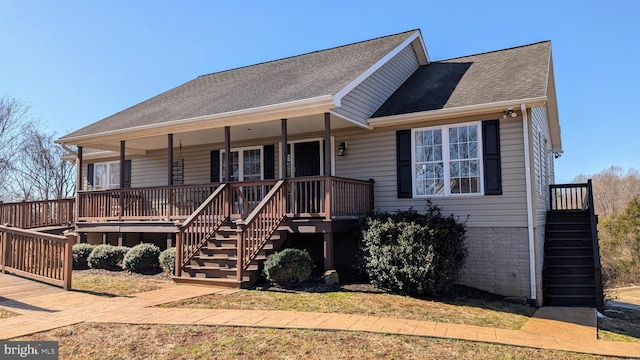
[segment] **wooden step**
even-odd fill
[[[553,306],[576,307],[596,307],[596,295],[590,296],[572,295],[544,295],[544,306]]]
[[[594,268],[593,264],[589,265],[553,265],[545,264],[544,269],[544,274],[549,275],[589,275],[594,274]]]
[[[559,285],[586,284],[595,283],[595,273],[590,274],[545,274],[544,276],[545,284],[552,285]]]
[[[574,296],[578,295],[583,296],[595,297],[596,290],[594,281],[590,284],[570,284],[546,285],[544,292],[545,296],[550,296],[554,295],[563,296]]]
[[[563,266],[572,265],[593,266],[594,264],[593,255],[588,256],[574,255],[557,255],[553,256],[547,255],[545,258],[545,266]]]
[[[551,246],[546,248],[545,249],[545,258],[548,256],[582,256],[589,257],[589,256],[593,258],[593,250],[591,246],[577,246],[573,247],[569,246]]]
[[[177,283],[192,284],[203,285],[216,286],[236,288],[239,288],[243,285],[235,279],[217,278],[199,278],[189,277],[181,276],[183,277],[172,276],[172,280]]]

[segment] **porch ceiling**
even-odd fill
[[[239,125],[231,125],[231,143],[244,142],[255,139],[268,138],[281,138],[281,120],[273,120]],[[224,143],[224,123],[220,126],[180,132],[174,132],[174,147],[178,147],[181,143],[183,147],[208,144]],[[288,119],[287,126],[288,138],[294,138],[298,135],[324,132],[324,113],[310,116],[306,116]],[[167,148],[167,134],[126,140],[125,147],[127,154],[143,154],[147,151]],[[84,147],[101,150],[118,151],[120,146],[119,139],[114,141],[94,143],[82,143]],[[332,113],[331,118],[331,130],[358,126]]]

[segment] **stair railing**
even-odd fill
[[[249,215],[246,219],[237,221],[238,228],[237,247],[237,281],[242,282],[243,273],[264,247],[285,218],[287,209],[286,203],[287,193],[287,186],[285,186],[285,180],[279,180],[260,203]]]
[[[595,209],[593,197],[592,179],[588,179],[587,188],[587,193],[588,209],[590,218],[592,243],[594,263],[596,299],[596,305],[598,308],[602,308],[604,304],[604,296],[602,286],[602,277],[600,256],[597,227],[598,221],[597,215],[595,213]]]
[[[222,184],[216,188],[214,192],[191,214],[180,227],[176,235],[176,247],[175,276],[181,276],[182,269],[193,258],[229,217],[229,200],[227,184]]]

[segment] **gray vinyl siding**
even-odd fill
[[[488,196],[433,197],[432,200],[442,208],[444,214],[453,214],[467,220],[468,227],[518,227],[527,226],[523,135],[521,118],[504,120],[500,119],[501,156],[502,168],[502,184],[503,194]],[[336,174],[339,176],[365,180],[372,178],[375,182],[375,209],[392,212],[400,209],[404,210],[412,207],[418,210],[425,209],[426,198],[397,199],[396,150],[396,129],[384,131],[380,130],[336,138],[336,142],[348,141],[348,152],[346,156],[336,158]],[[429,124],[416,123],[412,128],[429,126]]]
[[[341,107],[335,110],[336,113],[353,120],[366,124],[366,120],[378,109],[419,66],[413,47],[409,45],[396,55],[350,92],[342,98]]]
[[[532,140],[531,146],[533,153],[533,159],[532,164],[534,171],[533,181],[534,181],[536,208],[536,225],[539,226],[545,224],[549,190],[547,186],[553,182],[553,155],[551,151],[550,138],[550,134],[547,115],[546,108],[542,107],[538,107],[531,110],[532,132],[531,136]]]

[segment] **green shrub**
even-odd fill
[[[159,260],[160,252],[159,247],[153,244],[145,243],[141,243],[131,248],[124,257],[123,262],[123,269],[135,272],[143,272],[157,270],[160,266]]]
[[[442,216],[439,208],[428,201],[425,215],[412,209],[394,214],[384,213],[374,213],[361,221],[359,259],[359,265],[369,276],[371,283],[384,290],[396,293],[435,296],[444,294],[457,279],[467,257],[467,250],[464,244],[466,226],[451,215],[447,217]]]
[[[294,249],[289,248],[268,256],[264,264],[264,273],[268,281],[280,285],[291,285],[301,283],[309,279],[313,266],[314,266],[309,254],[306,250]]]
[[[91,253],[95,246],[85,243],[80,244],[74,244],[72,252],[73,252],[73,269],[77,270],[80,269],[87,269],[89,266],[87,262],[88,257]]]
[[[106,244],[94,246],[94,248],[87,259],[87,262],[90,267],[96,269],[106,269],[111,270],[118,269],[119,265],[122,261],[124,256],[128,249],[125,247],[118,247]]]
[[[175,269],[176,248],[170,248],[165,250],[160,254],[159,259],[160,264],[164,271],[174,275]]]

